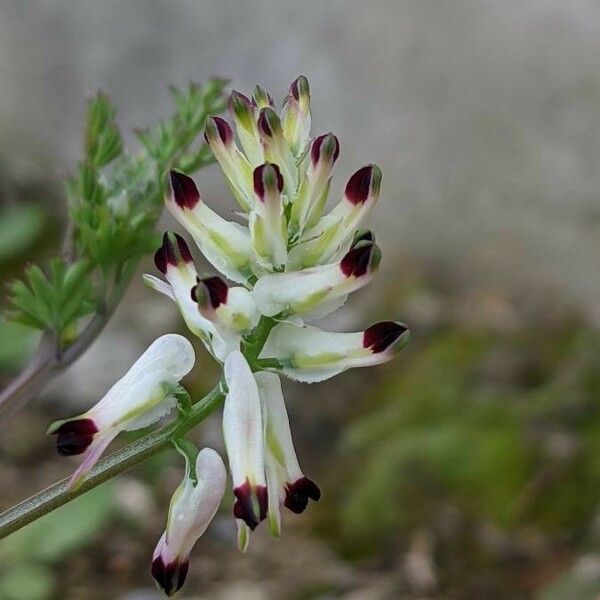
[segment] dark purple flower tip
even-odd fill
[[[329,133],[318,137],[313,142],[311,148],[311,159],[314,166],[321,160],[326,160],[330,162],[332,167],[339,155],[339,140],[334,134]]]
[[[231,114],[239,119],[243,119],[252,114],[253,110],[252,104],[249,98],[243,94],[235,90],[233,90],[230,95],[228,102],[228,107]]]
[[[305,477],[303,477],[285,487],[285,497],[284,506],[296,514],[302,513],[307,507],[309,499],[315,501],[319,501],[321,494],[319,487],[311,480]]]
[[[98,428],[93,420],[89,418],[84,418],[64,422],[54,429],[49,430],[49,433],[57,435],[57,450],[60,455],[67,456],[83,454],[93,441],[94,435],[98,432]]]
[[[284,180],[278,165],[273,163],[265,163],[256,167],[253,173],[254,190],[259,199],[264,201],[266,190],[272,190],[276,189],[280,193],[282,192],[284,185]]]
[[[354,205],[362,204],[372,197],[378,195],[381,181],[381,170],[375,165],[368,165],[363,167],[353,174],[347,184],[345,191],[345,196],[350,203]]]
[[[151,568],[151,572],[158,586],[165,592],[167,596],[171,596],[177,592],[184,584],[188,572],[189,564],[189,560],[181,561],[177,560],[166,565],[160,555],[153,560]]]
[[[228,286],[224,280],[217,276],[201,279],[198,281],[198,285],[191,289],[191,294],[192,300],[197,303],[201,295],[198,289],[199,286],[203,286],[204,290],[208,293],[208,297],[212,308],[217,309],[221,304],[225,304],[227,302],[228,292]]]
[[[270,138],[275,136],[281,129],[281,124],[279,118],[274,110],[268,106],[260,110],[257,124],[258,126],[259,133],[264,137]]]
[[[183,262],[188,263],[193,262],[193,258],[186,242],[179,234],[171,232],[164,232],[162,245],[156,252],[154,256],[154,261],[157,268],[164,275],[167,271],[168,265],[177,266]]]
[[[269,106],[270,107],[274,107],[274,103],[273,99],[269,93],[260,85],[256,85],[253,92],[253,101],[254,106],[262,108]]]
[[[233,489],[236,500],[233,508],[234,516],[238,519],[243,520],[251,530],[254,530],[261,521],[265,519],[267,514],[268,498],[266,486],[256,486],[254,491],[247,479],[246,483]]]
[[[301,97],[308,97],[310,93],[309,84],[308,79],[302,75],[295,79],[290,86],[288,94],[293,97],[297,101],[299,101]]]
[[[224,145],[228,145],[233,142],[233,130],[227,121],[220,117],[216,116],[212,116],[207,119],[205,129],[205,140],[210,144],[216,141],[218,137]]]
[[[181,209],[193,209],[201,199],[200,193],[195,183],[192,178],[182,173],[172,170],[169,177],[169,185],[172,199]]]
[[[342,259],[340,263],[340,267],[343,274],[347,277],[359,277],[376,270],[381,259],[381,253],[378,246],[370,240],[359,240],[354,242],[351,248]]]
[[[408,328],[404,323],[389,321],[385,321],[374,324],[363,332],[363,347],[370,349],[372,353],[380,353],[392,348],[398,349],[406,344],[409,338],[409,332]]]

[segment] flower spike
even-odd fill
[[[188,339],[176,334],[167,334],[154,341],[121,379],[116,382],[96,405],[86,412],[74,418],[56,422],[50,426],[47,433],[57,435],[57,451],[63,455],[83,454],[84,459],[72,476],[69,483],[71,487],[78,485],[98,460],[111,441],[122,431],[132,431],[146,427],[156,422],[169,413],[176,403],[176,395],[180,392],[179,382],[193,367],[195,359],[194,351]]]
[[[266,461],[266,471],[268,490],[268,520],[271,533],[276,537],[280,536],[281,526],[280,507],[284,506],[295,513],[302,513],[306,508],[309,500],[318,501],[321,495],[319,488],[313,481],[304,476],[299,465],[292,440],[290,426],[279,378],[275,373],[260,372],[255,374],[260,396],[263,419]]]
[[[293,380],[311,383],[325,380],[351,368],[372,366],[389,361],[401,349],[408,343],[409,331],[405,324],[399,322],[385,321],[374,325],[362,332],[352,333],[334,333],[321,330],[315,327],[301,326],[286,322],[280,323],[273,328],[260,355],[261,359],[278,361],[280,366],[276,369]]]
[[[262,313],[267,316],[294,314],[299,315],[306,319],[322,318],[343,304],[350,293],[368,284],[377,270],[381,256],[378,246],[374,242],[373,235],[369,232],[363,237],[358,237],[341,260],[337,263],[308,268],[303,270],[268,274],[263,275],[254,286],[253,294]]]
[[[247,528],[254,530],[259,523],[266,518],[267,508],[267,491],[265,475],[265,463],[260,400],[256,382],[248,364],[241,352],[235,351],[228,355],[224,365],[224,375],[228,389],[223,412],[223,429],[236,501],[234,505],[234,514],[238,523],[238,542],[242,551],[246,549],[249,537]]]
[[[186,462],[186,471],[182,482],[174,493],[170,504],[166,528],[154,551],[151,571],[159,587],[170,597],[184,585],[188,569],[190,552],[197,541],[204,533],[217,511],[226,488],[226,471],[224,463],[218,453],[210,448],[205,448],[198,453],[195,465],[191,466],[189,457],[183,452]]]
[[[270,270],[284,266],[287,260],[287,227],[281,195],[284,184],[283,177],[277,164],[265,163],[256,168],[253,175],[255,197],[256,195],[255,209],[250,217],[250,230],[255,251],[260,264]]]
[[[246,283],[247,279],[252,276],[253,252],[249,233],[247,229],[239,224],[227,221],[210,209],[203,201],[195,182],[188,176],[176,171],[171,171],[169,178],[169,194],[166,200],[167,207],[171,213],[193,237],[202,252],[212,265],[228,278],[239,283]]]
[[[214,116],[207,119],[205,129],[205,139],[221,167],[233,194],[244,211],[248,211],[252,208],[251,187],[252,167],[246,158],[237,147],[231,127],[223,118]]]
[[[308,142],[311,124],[310,101],[310,93],[308,80],[303,76],[299,76],[291,85],[282,110],[282,125],[284,135],[291,149],[295,156],[300,156],[304,151]]]

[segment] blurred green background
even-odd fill
[[[65,211],[62,179],[78,160],[86,97],[101,87],[119,106],[118,121],[124,130],[146,126],[169,111],[167,86],[216,75],[232,78],[232,86],[246,93],[258,81],[280,99],[297,73],[307,74],[312,87],[314,134],[334,130],[342,144],[331,196],[334,200],[352,171],[372,160],[384,170],[382,198],[372,219],[384,255],[379,277],[324,324],[330,329],[354,330],[380,318],[400,318],[411,325],[412,343],[394,362],[373,369],[355,371],[315,386],[285,385],[301,465],[321,486],[324,498],[300,518],[286,514],[283,537],[277,542],[259,530],[246,557],[236,553],[234,523],[227,502],[195,551],[182,599],[379,600],[593,600],[600,597],[600,279],[597,266],[600,260],[600,70],[600,7],[596,2],[435,0],[196,2],[6,0],[0,7],[0,277],[4,283],[60,247]],[[149,573],[150,555],[163,527],[169,498],[182,473],[176,452],[168,452],[0,543],[0,600],[157,600]],[[74,464],[58,457],[44,431],[52,420],[76,413],[96,401],[152,338],[167,331],[185,331],[173,305],[146,289],[137,276],[115,317],[95,346],[0,435],[1,509],[68,474]],[[35,348],[36,336],[24,327],[0,322],[0,384],[6,384]],[[197,177],[206,199],[224,215],[234,208],[216,166]],[[187,383],[197,396],[211,387],[219,372],[200,347],[198,366]],[[218,414],[193,433],[197,442],[222,449]],[[154,272],[149,259],[140,272]]]

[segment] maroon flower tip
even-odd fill
[[[228,286],[224,280],[217,276],[206,278],[200,280],[199,285],[204,285],[208,293],[211,305],[213,309],[217,309],[221,304],[225,304],[227,302],[228,292]],[[192,293],[192,297],[197,303],[197,295],[196,288],[193,288]]]
[[[385,321],[374,324],[363,332],[363,347],[369,349],[374,353],[380,353],[395,345],[401,340],[408,341],[409,330],[405,324],[399,322]]]
[[[372,241],[364,240],[359,240],[358,242],[354,242],[351,248],[342,259],[340,263],[340,267],[343,274],[347,277],[359,277],[371,272],[378,267],[380,259],[380,253],[378,248]]]
[[[233,140],[233,130],[226,120],[217,116],[212,116],[208,118],[205,129],[205,139],[210,145],[211,141],[215,141],[216,134],[224,145],[229,145]]]
[[[152,561],[151,572],[158,586],[165,592],[167,596],[171,596],[177,592],[184,584],[188,572],[189,564],[188,560],[181,562],[175,561],[165,565],[161,555],[160,555]]]
[[[263,88],[260,85],[256,85],[253,92],[253,97],[252,102],[255,107],[262,106],[264,107],[267,103],[270,107],[274,107],[274,102],[272,96]]]
[[[277,187],[278,192],[281,193],[284,186],[284,180],[278,165],[274,163],[265,163],[256,167],[253,173],[254,190],[259,199],[264,200],[265,194],[265,189]]]
[[[311,159],[314,166],[323,158],[330,160],[332,167],[339,155],[339,140],[333,133],[327,133],[329,134],[322,135],[316,138],[313,142],[311,148]]]
[[[195,183],[192,178],[180,172],[171,170],[169,179],[172,197],[176,204],[183,209],[193,209],[201,199],[200,193]]]
[[[165,232],[163,236],[163,241],[161,246],[156,252],[154,256],[154,261],[158,270],[166,275],[168,264],[176,266],[182,262],[193,262],[193,258],[190,250],[185,240],[179,234],[175,233]]]
[[[252,110],[252,104],[250,100],[247,96],[236,90],[233,90],[230,95],[228,103],[228,107],[230,111],[237,116],[241,116]]]
[[[368,165],[363,167],[353,174],[347,184],[345,191],[345,195],[349,202],[355,205],[363,204],[369,197],[378,193],[381,179],[381,170],[375,165]]]
[[[302,513],[307,507],[309,499],[315,501],[319,501],[321,494],[319,487],[311,480],[305,477],[303,477],[285,487],[285,497],[284,506],[296,514]]]
[[[99,431],[93,419],[85,418],[66,422],[61,425],[52,433],[57,435],[57,450],[60,455],[66,456],[82,454],[89,446],[92,442],[95,434]]]
[[[268,502],[267,490],[266,486],[256,486],[254,491],[255,499],[253,499],[253,491],[248,480],[245,481],[247,482],[233,489],[236,500],[233,508],[234,516],[239,519],[243,520],[251,530],[254,530],[260,522],[266,518]],[[258,515],[256,515],[255,504],[257,505],[258,511]]]
[[[281,126],[279,118],[273,109],[269,107],[261,108],[257,123],[260,134],[265,137],[273,137],[279,130]]]
[[[296,101],[300,100],[301,95],[309,95],[309,84],[308,80],[305,76],[301,75],[295,80],[291,84],[288,92]]]

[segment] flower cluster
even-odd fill
[[[205,138],[220,165],[228,185],[241,208],[238,222],[227,221],[206,204],[194,181],[183,173],[171,170],[166,206],[220,275],[200,276],[188,245],[182,236],[167,231],[155,256],[155,265],[165,279],[145,274],[145,283],[175,301],[188,328],[223,366],[223,382],[226,393],[223,412],[223,431],[232,481],[239,547],[246,550],[251,532],[266,518],[273,536],[280,535],[282,506],[297,514],[321,497],[318,486],[304,475],[295,453],[279,375],[301,382],[319,382],[354,367],[364,367],[385,362],[407,343],[409,334],[403,322],[381,321],[362,331],[350,333],[327,332],[309,323],[330,313],[343,304],[350,293],[368,284],[377,270],[381,256],[373,232],[359,227],[380,197],[381,169],[370,163],[351,175],[341,200],[325,215],[332,170],[339,154],[339,141],[332,132],[310,139],[311,120],[309,86],[305,76],[293,81],[279,115],[269,94],[257,86],[251,99],[234,90],[228,104],[235,130],[220,116],[207,119]],[[193,366],[194,354],[190,343],[179,335],[166,335],[154,342],[123,378],[87,414],[52,425],[61,455],[84,454],[84,460],[71,479],[74,485],[81,480],[118,432],[148,426],[169,412],[186,393],[178,382]],[[185,581],[190,551],[216,512],[225,490],[226,469],[216,451],[205,448],[195,458],[186,453],[186,474],[172,500],[166,530],[155,551],[152,572],[160,587],[171,596]]]

